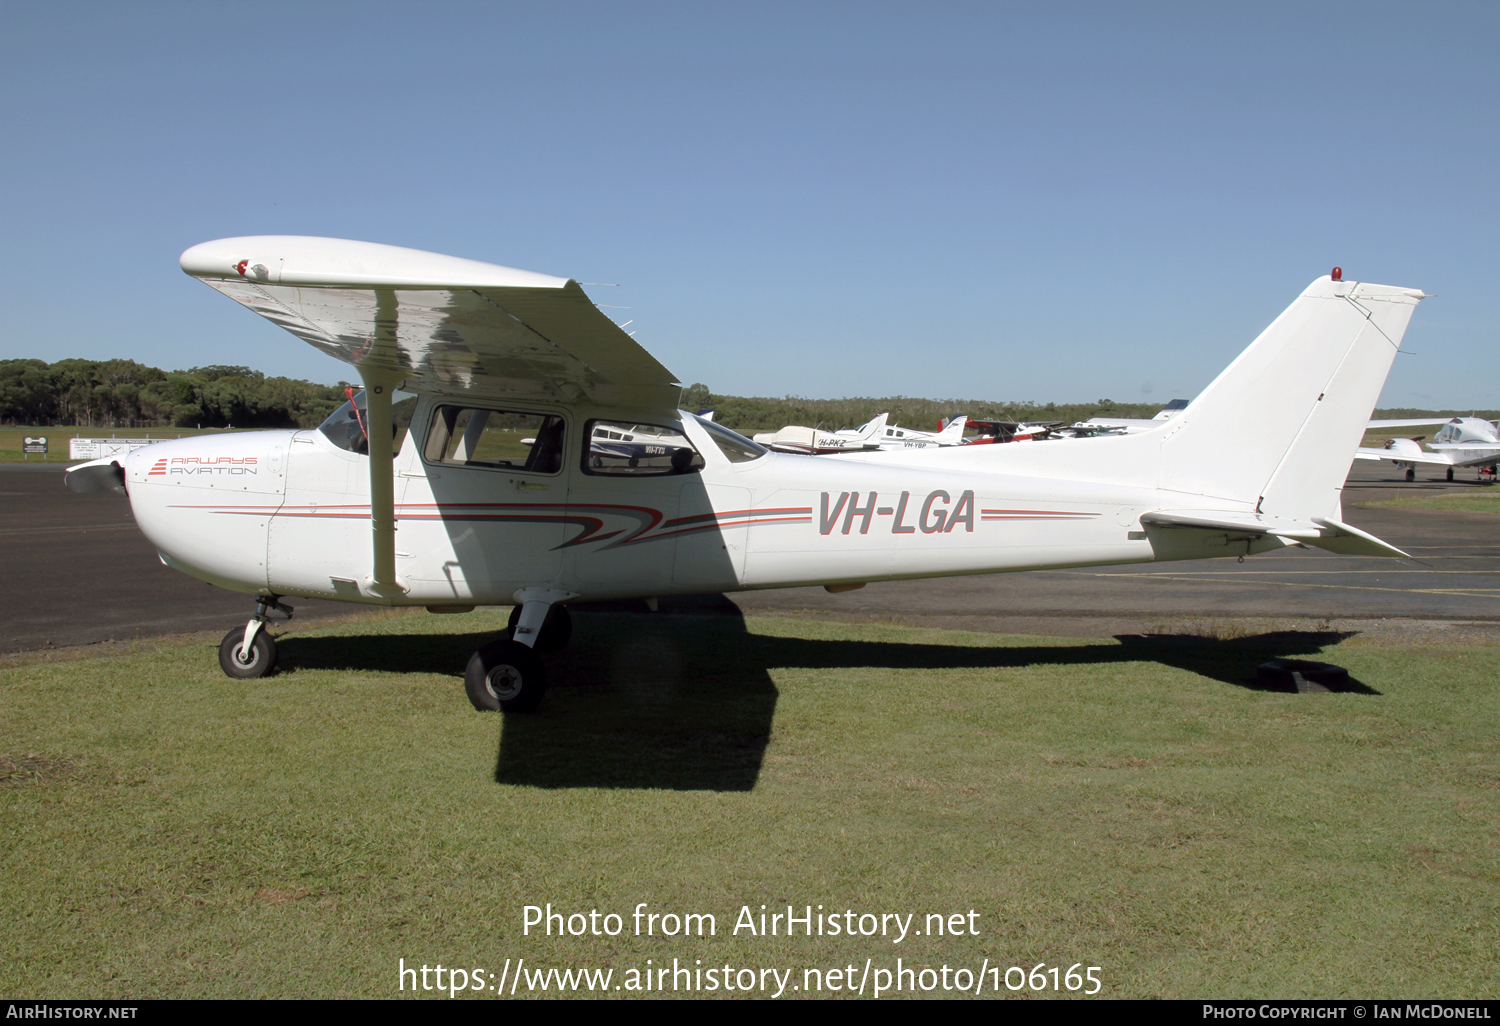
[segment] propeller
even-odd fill
[[[119,488],[123,489],[125,481],[124,469],[116,461],[107,464],[86,466],[71,470],[65,476],[65,485],[75,493],[86,494],[104,492]]]

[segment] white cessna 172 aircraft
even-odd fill
[[[182,254],[184,271],[357,370],[366,390],[316,430],[246,432],[175,440],[70,469],[73,490],[125,489],[138,523],[166,564],[203,580],[258,596],[256,616],[223,639],[220,663],[231,677],[257,677],[274,669],[277,650],[263,623],[284,596],[305,596],[448,611],[514,603],[514,630],[473,653],[465,686],[476,709],[533,709],[546,687],[546,669],[534,650],[566,642],[570,601],[816,585],[842,591],[871,581],[1253,554],[1300,542],[1345,554],[1406,555],[1342,521],[1340,488],[1421,291],[1323,278],[1313,283],[1181,413],[1149,432],[1041,445],[994,445],[812,457],[773,453],[725,428],[677,409],[681,386],[669,372],[600,311],[573,280],[435,254],[361,242],[301,237],[249,237],[203,243]],[[602,428],[651,440],[628,457],[594,444]]]

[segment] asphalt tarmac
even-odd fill
[[[248,620],[254,610],[254,598],[198,581],[166,567],[134,523],[127,498],[114,492],[80,495],[65,489],[62,465],[0,464],[0,561],[8,586],[0,595],[0,652],[68,647],[208,630],[225,631]],[[349,605],[308,599],[295,602],[297,620],[350,614]]]
[[[1232,558],[895,582],[873,583],[858,591],[832,595],[817,587],[732,595],[744,612],[795,611],[847,621],[865,620],[1016,634],[1093,637],[1146,632],[1202,631],[1210,620],[1248,620],[1264,631],[1325,623],[1366,634],[1387,634],[1404,641],[1500,641],[1500,517],[1490,514],[1386,508],[1367,504],[1406,495],[1429,495],[1477,487],[1473,470],[1459,470],[1455,483],[1419,470],[1417,482],[1406,483],[1395,467],[1362,465],[1353,468],[1344,491],[1344,520],[1413,555],[1413,560],[1340,556],[1317,549],[1290,548],[1248,557],[1242,564]]]
[[[1429,494],[1474,487],[1472,471],[1453,484],[1426,473],[1408,485],[1394,468],[1357,466],[1344,492],[1347,521],[1414,555],[1413,561],[1337,556],[1314,549],[1292,549],[1250,557],[1242,564],[1230,559],[877,583],[855,592],[830,595],[819,587],[743,593],[730,597],[745,612],[1058,636],[1107,637],[1117,634],[1199,629],[1204,622],[1248,621],[1261,627],[1326,624],[1413,641],[1428,638],[1447,641],[1500,640],[1500,517],[1484,514],[1406,510],[1360,505],[1402,494]],[[0,596],[0,652],[68,647],[200,631],[224,631],[245,621],[253,610],[252,598],[199,582],[166,568],[132,521],[127,500],[118,494],[77,495],[65,490],[59,465],[0,464],[0,559],[10,586]],[[296,598],[297,622],[350,614],[355,606]]]

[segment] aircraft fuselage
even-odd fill
[[[1156,490],[995,472],[992,447],[978,447],[971,470],[773,453],[734,463],[694,416],[666,425],[660,414],[638,414],[644,423],[679,432],[702,457],[690,468],[609,476],[592,467],[589,438],[601,422],[634,423],[631,413],[616,408],[496,402],[495,411],[561,420],[562,456],[543,468],[455,460],[430,440],[444,396],[423,396],[394,461],[397,575],[402,594],[381,597],[372,590],[369,457],[339,446],[321,430],[247,432],[182,439],[135,451],[122,462],[135,518],[168,565],[221,586],[250,593],[328,598],[367,603],[441,606],[510,604],[520,588],[545,587],[591,599],[798,586],[1243,554],[1281,546],[1281,540],[1176,534],[1142,528],[1139,515],[1163,505]]]

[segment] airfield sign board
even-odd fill
[[[69,440],[70,458],[76,460],[93,460],[111,456],[123,455],[133,450],[163,440],[152,438],[74,438]]]
[[[25,436],[23,439],[23,455],[28,457],[32,454],[37,454],[46,456],[48,450],[47,445],[47,438],[44,436]]]

